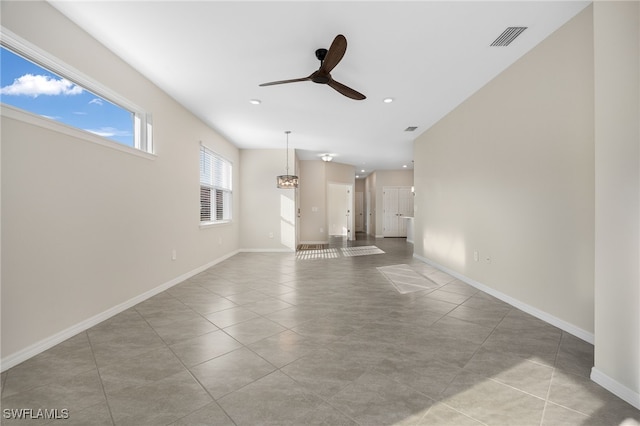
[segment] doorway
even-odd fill
[[[338,184],[328,183],[327,195],[328,229],[329,236],[340,236],[345,237],[349,240],[355,239],[355,232],[353,232],[353,200],[352,185],[344,184]]]
[[[364,217],[365,217],[363,192],[355,192],[355,209],[354,207],[355,215],[355,229],[356,233],[365,231],[365,224]]]

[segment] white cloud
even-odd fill
[[[103,105],[103,103],[102,99],[96,98],[95,98],[90,101],[89,100],[89,104],[95,104],[101,106]]]
[[[65,78],[57,79],[49,76],[41,75],[26,74],[16,79],[13,83],[0,89],[0,94],[5,95],[24,95],[34,97],[41,95],[75,95],[83,93],[83,89]]]
[[[125,130],[121,130],[111,127],[104,127],[97,129],[84,129],[87,131],[96,135],[105,137],[124,136],[129,136],[131,135],[130,131]]]

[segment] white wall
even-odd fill
[[[351,165],[334,162],[327,162],[329,163],[324,163],[327,171],[327,181],[331,183],[338,183],[347,184],[353,186],[355,185],[355,167]]]
[[[415,253],[526,305],[582,337],[590,340],[594,329],[593,300],[594,228],[593,41],[592,8],[587,8],[418,138],[415,144]],[[474,261],[474,251],[478,251],[480,260]]]
[[[324,243],[328,242],[328,238],[326,208],[327,204],[326,183],[326,167],[324,162],[320,161],[307,161],[299,161],[300,167],[299,203],[300,207],[299,230],[301,243]]]
[[[595,316],[595,366],[592,373],[593,379],[640,409],[640,148],[640,2],[594,2],[595,65]]]
[[[241,233],[241,249],[246,250],[277,251],[294,251],[296,246],[295,235],[295,189],[277,189],[276,177],[285,173],[284,167],[286,158],[284,149],[263,149],[261,150],[240,150],[240,158],[242,166],[240,173],[240,220],[242,224]],[[291,166],[288,173],[293,174],[298,173]],[[290,157],[290,165],[296,165],[295,161]],[[290,150],[289,156],[293,157]]]
[[[199,223],[199,145],[201,141],[234,163],[234,182],[238,182],[239,158],[238,150],[45,2],[2,2],[2,25],[18,35],[144,108],[153,114],[156,157],[149,159],[112,149],[12,118],[2,117],[2,289],[2,369],[6,368],[62,340],[104,314],[112,314],[140,296],[176,282],[199,268],[235,253],[239,248],[239,222],[200,229]],[[239,190],[235,187],[233,210],[239,212]],[[171,251],[176,249],[177,260],[171,261]]]
[[[327,196],[329,183],[355,185],[355,170],[354,166],[338,163],[315,160],[299,161],[300,167],[300,179],[299,204],[300,208],[299,229],[301,243],[328,243],[329,225]],[[352,214],[350,229],[354,229],[355,220]],[[354,197],[352,190],[352,198]]]

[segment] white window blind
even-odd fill
[[[201,223],[230,221],[232,217],[231,215],[232,197],[232,163],[205,147],[201,145],[200,152],[200,219]]]

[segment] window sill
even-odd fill
[[[0,106],[0,115],[9,118],[47,129],[76,138],[140,157],[150,160],[154,160],[158,157],[154,154],[145,152],[129,146],[123,145],[105,138],[93,134],[35,114],[15,107],[7,104],[2,103]]]
[[[201,230],[202,229],[223,226],[228,226],[232,224],[232,220],[228,220],[228,221],[205,222],[201,222],[199,226]]]

